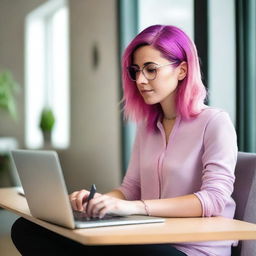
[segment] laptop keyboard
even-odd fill
[[[86,213],[78,211],[73,211],[74,219],[77,221],[94,221],[98,220],[96,221],[105,220],[116,219],[120,219],[123,217],[119,216],[107,215],[100,219],[101,218],[88,218],[86,214]]]

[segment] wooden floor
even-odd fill
[[[0,210],[0,255],[3,256],[20,256],[19,252],[16,249],[11,240],[10,233],[11,227],[13,223],[17,218],[18,216],[15,215],[5,210],[1,209]]]

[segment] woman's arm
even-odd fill
[[[200,201],[196,195],[192,194],[191,195],[187,195],[173,198],[163,199],[148,200],[144,200],[144,204],[141,200],[131,201],[130,200],[131,206],[134,210],[134,214],[139,214],[146,215],[148,214],[153,216],[172,217],[202,217],[202,207]],[[120,199],[125,200],[125,196],[123,195],[121,191],[116,189],[104,195]]]
[[[124,195],[120,190],[116,189],[112,190],[112,191],[105,194],[105,195],[116,198],[124,200],[126,199]]]
[[[144,206],[141,210],[140,214],[145,214],[146,211],[148,211],[148,214],[153,216],[170,217],[201,217],[202,215],[202,207],[200,201],[197,196],[193,195],[195,194],[189,194],[191,195],[187,195],[173,198],[163,199],[148,200],[144,200],[145,205]]]
[[[98,217],[102,217],[107,214],[121,215],[122,216],[134,214],[148,215],[166,217],[202,217],[202,209],[200,201],[194,194],[173,198],[164,199],[146,200],[138,200],[130,201],[126,200],[121,192],[117,190],[112,191],[112,192],[102,195],[96,197],[91,200],[88,206],[87,213],[89,216]]]

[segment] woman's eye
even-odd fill
[[[140,72],[139,71],[139,69],[135,66],[134,68],[133,66],[129,68],[130,71],[134,73]]]
[[[147,67],[146,70],[148,73],[154,73],[156,70],[156,68],[154,67]]]

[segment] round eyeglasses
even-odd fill
[[[127,68],[128,73],[129,77],[132,81],[137,81],[140,73],[141,71],[142,73],[147,80],[153,80],[156,78],[157,74],[157,70],[162,67],[174,64],[175,63],[169,63],[160,65],[152,63],[151,63],[144,65],[141,70],[137,65],[132,65],[128,67]]]

